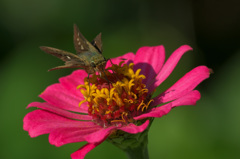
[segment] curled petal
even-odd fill
[[[192,91],[186,95],[178,99],[173,101],[172,103],[172,107],[175,107],[185,105],[196,105],[196,103],[201,97],[200,92],[196,90]]]
[[[34,103],[30,103],[27,107],[27,108],[31,107],[35,107],[43,109],[49,111],[53,113],[55,113],[62,116],[70,119],[85,120],[92,120],[92,117],[88,115],[83,115],[74,113],[61,109],[57,107],[55,107],[47,103],[33,102]]]
[[[161,70],[158,74],[156,78],[157,81],[149,88],[150,92],[151,92],[157,87],[170,75],[181,58],[183,54],[187,52],[188,51],[192,50],[192,48],[191,47],[187,45],[183,45],[173,52],[166,62],[163,66]]]
[[[168,104],[155,108],[151,109],[149,112],[133,118],[136,120],[138,120],[150,117],[158,117],[158,118],[163,116],[164,115],[168,114],[170,111],[172,107],[172,103],[168,103]]]
[[[85,155],[93,149],[100,144],[101,144],[101,142],[99,143],[89,143],[85,145],[79,149],[75,152],[71,154],[71,158],[74,159],[84,159]]]
[[[149,112],[141,115],[134,118],[136,120],[138,120],[149,117],[162,117],[164,115],[168,114],[173,107],[181,106],[186,105],[195,105],[196,103],[200,98],[201,97],[199,91],[195,90],[193,91],[192,91],[186,95],[169,103],[159,107],[154,108]]]
[[[155,81],[152,80],[155,79],[155,78],[161,69],[163,65],[165,58],[165,50],[162,44],[161,46],[151,47],[142,47],[137,51],[136,56],[134,60],[135,65],[134,68],[136,70],[140,68],[141,69],[141,73],[145,75],[147,77],[143,82],[148,86]]]
[[[198,66],[186,74],[180,79],[171,87],[158,96],[154,98],[154,102],[151,104],[154,106],[163,103],[171,101],[187,94],[191,91],[200,83],[204,80],[209,77],[210,73],[210,69],[205,66]]]
[[[143,125],[137,126],[131,123],[128,125],[123,127],[117,128],[128,133],[134,134],[143,132],[148,126],[149,124],[149,120],[146,120],[148,121],[144,121],[146,122],[142,124]]]

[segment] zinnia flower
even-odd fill
[[[153,119],[161,117],[169,113],[172,108],[185,105],[195,105],[200,98],[200,91],[194,90],[196,86],[210,75],[210,69],[205,66],[198,66],[187,73],[172,86],[156,97],[152,98],[153,92],[172,72],[180,59],[185,52],[192,50],[190,46],[184,45],[175,50],[165,63],[165,50],[162,45],[154,47],[141,47],[136,54],[128,53],[120,57],[114,58],[107,62],[105,74],[101,76],[97,74],[92,75],[89,79],[87,73],[83,70],[76,70],[70,75],[59,79],[59,83],[54,84],[48,87],[40,96],[45,102],[34,102],[29,104],[27,108],[32,107],[41,108],[27,114],[24,119],[24,130],[28,131],[31,137],[35,137],[44,134],[49,134],[49,142],[56,146],[61,146],[69,143],[87,141],[86,145],[82,147],[70,156],[74,159],[83,159],[86,154],[107,139],[109,141],[126,151],[135,151],[141,145],[146,145],[147,132]],[[132,138],[137,138],[135,144],[127,141]]]

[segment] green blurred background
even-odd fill
[[[25,110],[26,105],[34,101],[42,101],[38,96],[47,86],[57,82],[58,78],[70,74],[74,69],[59,70],[46,72],[50,68],[64,63],[60,60],[42,52],[38,47],[43,45],[50,46],[74,52],[72,39],[73,35],[73,23],[77,24],[87,39],[91,40],[101,31],[103,37],[104,57],[110,58],[122,55],[128,52],[136,52],[140,46],[153,46],[163,44],[166,50],[167,58],[175,49],[184,44],[190,44],[195,50],[184,55],[173,74],[158,88],[158,93],[170,86],[188,71],[199,65],[206,65],[215,71],[210,78],[202,83],[198,88],[203,96],[196,106],[179,107],[173,110],[167,115],[154,121],[149,133],[149,153],[151,159],[173,159],[177,158],[192,159],[213,159],[240,158],[240,114],[239,93],[240,87],[239,83],[240,79],[240,47],[239,43],[240,27],[239,0],[170,0],[166,1],[152,0],[104,0],[100,1],[84,0],[0,0],[0,44],[1,48],[0,69],[0,119],[1,123],[0,140],[1,145],[0,154],[0,159],[14,159],[18,158],[31,159],[48,159],[53,158],[62,159],[69,158],[72,153],[85,143],[68,144],[58,148],[48,143],[48,135],[43,135],[36,138],[30,138],[27,132],[22,129],[23,118],[26,114],[35,109]],[[86,158],[122,159],[127,158],[123,152],[109,143],[105,142],[89,153]]]

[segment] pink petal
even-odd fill
[[[113,129],[117,129],[116,128],[115,126],[110,126],[112,127],[103,128],[96,132],[88,135],[88,136],[85,137],[85,140],[90,143],[92,143],[99,142],[105,138],[110,134]]]
[[[149,88],[150,93],[151,92],[163,82],[172,72],[182,56],[182,55],[188,51],[192,50],[192,48],[191,47],[187,45],[184,45],[180,47],[171,54],[173,55],[171,55],[163,66],[161,70],[158,74],[156,78],[157,81]]]
[[[80,108],[79,105],[80,101],[84,100],[84,98],[81,94],[81,96],[76,96],[64,88],[61,84],[57,83],[58,84],[54,84],[46,88],[46,90],[40,95],[39,96],[47,102],[54,106],[67,110],[72,111],[84,113],[88,113],[88,108],[86,103],[83,103]]]
[[[80,84],[84,84],[84,78],[86,78],[88,76],[86,72],[83,70],[77,70],[75,71],[71,74],[67,76],[60,78],[59,80],[62,86],[67,90],[73,94],[77,97],[82,96],[81,92],[77,89],[76,89]]]
[[[158,96],[154,98],[154,102],[151,105],[155,106],[156,105],[170,101],[171,101],[180,97],[183,96],[191,91],[200,83],[204,80],[209,77],[210,73],[210,69],[205,66],[198,66],[186,74],[180,79],[171,87]]]
[[[168,114],[170,111],[172,107],[172,103],[168,103],[168,104],[158,107],[154,108],[152,108],[149,112],[133,118],[136,120],[138,120],[150,117],[158,117],[158,118],[163,116],[164,115]]]
[[[47,103],[33,102],[34,103],[30,103],[27,108],[31,107],[35,107],[39,108],[55,113],[64,117],[72,119],[85,120],[92,120],[92,117],[88,115],[82,115],[74,113],[61,109],[57,107],[55,107]]]
[[[108,61],[106,67],[106,68],[111,66],[112,65],[111,62],[114,64],[118,64],[117,65],[122,61],[126,61],[124,62],[128,64],[131,63],[133,63],[135,56],[135,54],[134,54],[130,52],[131,53],[124,54],[123,56],[115,57],[117,58],[112,58],[109,60]],[[125,59],[127,60],[122,60]]]
[[[99,130],[101,128],[97,127],[84,128],[78,127],[73,127],[68,128],[63,128],[57,129],[50,133],[49,138],[49,142],[54,145],[59,147],[60,146],[65,145],[63,144],[73,143],[85,141],[85,136],[95,132]]]
[[[144,74],[147,78],[143,81],[147,86],[147,87],[152,83],[154,82],[155,78],[161,69],[163,65],[165,58],[165,50],[163,46],[161,44],[160,46],[152,47],[142,47],[137,51],[136,56],[134,60],[135,65],[134,68],[135,70],[140,69],[141,69],[141,74]]]
[[[24,130],[29,132],[29,134],[31,137],[35,137],[40,135],[50,133],[55,130],[61,128],[68,128],[73,127],[84,128],[97,127],[101,127],[92,122],[89,122],[73,120],[57,115],[53,113],[48,112],[44,110],[36,110],[34,111],[29,113],[24,117],[23,124],[23,128]]]
[[[85,145],[75,152],[71,154],[71,158],[74,159],[84,159],[85,155],[93,149],[100,144],[102,143],[100,142],[98,143],[89,143]]]
[[[200,99],[200,95],[199,91],[195,90],[193,91],[192,91],[186,95],[180,98],[162,106],[154,108],[147,113],[141,115],[134,118],[136,120],[138,120],[149,117],[162,117],[164,115],[168,114],[173,107],[181,106],[186,105],[195,105],[198,100]]]
[[[139,126],[137,126],[131,123],[126,126],[118,128],[119,129],[128,133],[134,134],[142,132],[147,128],[149,124],[149,120],[148,120],[146,121],[145,122],[145,123]]]
[[[196,105],[196,103],[201,97],[201,96],[199,92],[200,91],[194,90],[192,91],[186,95],[182,97],[171,102],[172,103],[172,107],[174,107],[186,105]]]

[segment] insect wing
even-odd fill
[[[49,71],[58,69],[69,68],[73,68],[80,67],[84,68],[85,66],[84,61],[79,58],[80,57],[76,55],[69,52],[54,48],[51,47],[41,46],[40,49],[47,53],[57,57],[62,60],[65,61],[65,65],[56,67],[49,70]]]
[[[78,55],[83,53],[90,52],[95,52],[99,53],[98,48],[97,48],[86,39],[81,33],[78,28],[76,24],[74,24],[74,41],[73,39],[74,43],[75,49]]]
[[[101,33],[99,33],[92,42],[91,42],[94,47],[101,53],[102,53],[103,49],[102,51],[102,46]]]
[[[89,45],[87,40],[81,33],[78,28],[76,24],[74,24],[74,41],[73,39],[74,43],[75,49],[77,53],[80,53],[85,52],[89,50]]]

